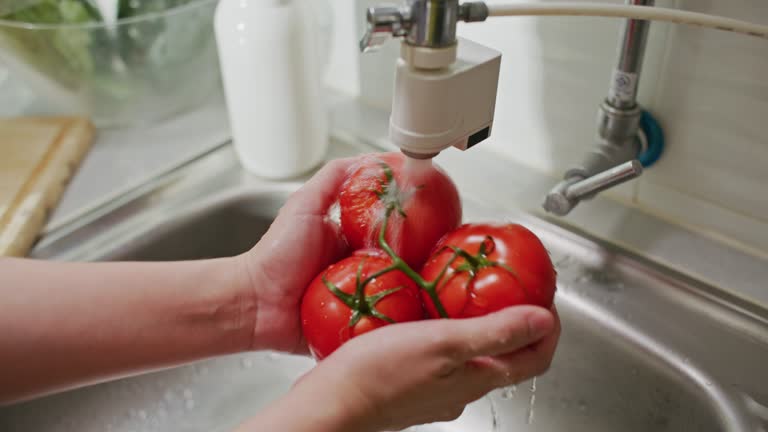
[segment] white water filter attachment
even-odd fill
[[[242,164],[249,172],[262,177],[277,179],[295,177],[311,170],[323,161],[328,148],[329,136],[328,118],[323,96],[322,79],[323,57],[327,52],[311,0],[223,0],[218,3],[215,16],[215,27],[222,75],[234,147]]]
[[[457,45],[442,49],[414,47],[403,42],[401,56],[397,63],[393,101],[389,132],[391,141],[407,155],[417,158],[431,158],[446,148],[453,147],[465,150],[484,140],[490,135],[493,122],[501,59],[500,52],[466,39],[459,38]]]

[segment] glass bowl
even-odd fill
[[[117,0],[121,17],[110,24],[103,22],[88,0],[16,0],[35,4],[0,19],[0,61],[58,112],[88,115],[99,127],[134,126],[162,120],[200,105],[221,87],[213,24],[213,17],[218,0]]]

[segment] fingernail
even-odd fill
[[[554,322],[550,313],[543,311],[535,311],[529,314],[528,319],[528,325],[529,335],[531,339],[540,339],[554,330]]]

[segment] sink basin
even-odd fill
[[[543,238],[560,273],[556,302],[564,325],[561,343],[550,371],[542,377],[501,390],[472,404],[458,421],[416,427],[411,430],[424,432],[559,431],[755,431],[768,426],[768,313],[760,307],[663,268],[624,251],[530,215],[516,214],[465,199],[465,220],[510,220],[525,224]],[[230,256],[247,250],[265,232],[284,200],[301,183],[269,183],[223,167],[236,163],[228,152],[211,156],[190,169],[195,175],[176,173],[80,226],[45,241],[35,251],[35,256],[54,259],[122,260],[174,260]],[[218,358],[83,388],[0,409],[0,431],[227,431],[283,392],[315,363],[308,358],[268,352],[256,352]]]

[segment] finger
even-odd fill
[[[357,158],[346,158],[333,160],[329,162],[321,169],[305,184],[293,194],[286,204],[284,210],[290,212],[297,212],[301,214],[321,215],[325,215],[328,209],[334,202],[341,186],[348,174],[350,169],[355,165]]]
[[[555,319],[555,327],[551,333],[539,341],[514,352],[492,357],[481,357],[470,360],[465,369],[465,374],[470,375],[470,380],[475,382],[479,386],[487,391],[493,388],[517,383],[535,376],[541,375],[549,369],[555,353],[561,331],[560,321],[554,306],[551,310]]]
[[[516,352],[500,356],[479,358],[472,360],[472,367],[467,368],[468,372],[476,381],[490,389],[515,384],[533,377],[542,375],[550,368],[556,348],[559,334],[553,333],[537,343],[521,349]]]
[[[443,322],[449,326],[450,337],[446,338],[440,348],[449,351],[465,360],[480,356],[492,356],[516,351],[541,339],[554,331],[556,327],[555,318],[551,312],[539,307],[531,306],[514,306],[483,317],[448,321]]]

